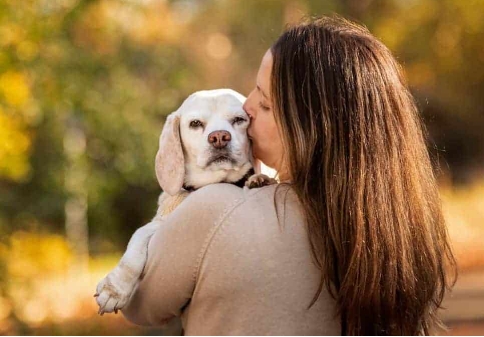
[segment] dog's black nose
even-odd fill
[[[227,145],[231,140],[231,134],[227,131],[223,130],[220,130],[212,132],[208,135],[208,142],[217,149],[221,149],[227,146]]]

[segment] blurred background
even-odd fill
[[[430,134],[428,146],[438,175],[449,231],[460,268],[460,277],[453,293],[446,300],[442,317],[451,329],[441,334],[484,334],[484,47],[484,0],[288,0],[277,1],[185,0],[0,0],[0,334],[161,334],[176,331],[135,327],[119,315],[98,316],[93,294],[97,283],[117,262],[134,230],[149,221],[155,213],[157,196],[160,192],[154,173],[154,159],[164,119],[191,93],[198,90],[228,87],[247,95],[253,86],[261,57],[288,24],[296,22],[303,16],[336,13],[364,24],[391,49],[404,67],[412,91],[417,100]]]

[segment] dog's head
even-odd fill
[[[193,94],[186,99],[178,110],[168,116],[160,138],[159,148],[156,158],[156,175],[163,190],[172,195],[176,194],[185,185],[196,189],[208,184],[219,182],[235,182],[241,179],[251,168],[250,144],[247,135],[247,128],[249,124],[249,118],[242,107],[246,97],[230,89],[220,89],[216,90],[200,91]]]

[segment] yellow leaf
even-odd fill
[[[30,97],[30,89],[28,85],[26,77],[21,72],[15,71],[8,71],[0,76],[0,91],[3,95],[6,102],[10,105],[14,107],[21,107],[26,104]]]
[[[31,145],[31,140],[24,124],[18,116],[7,115],[0,108],[0,176],[6,177],[16,181],[23,179],[29,172],[30,168],[28,158]]]

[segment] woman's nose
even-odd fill
[[[254,117],[254,112],[251,108],[251,100],[252,92],[251,92],[244,103],[242,109],[246,112],[250,119],[253,119]]]
[[[243,110],[245,111],[249,118],[249,122],[251,122],[253,118],[253,113],[250,108],[246,105],[246,102],[243,106]]]
[[[249,114],[248,104],[249,98],[247,98],[242,107],[244,111],[248,114]]]
[[[248,116],[249,118],[249,122],[252,118],[252,117],[249,110],[248,109],[246,104],[248,103],[244,103],[242,107],[242,108]]]

